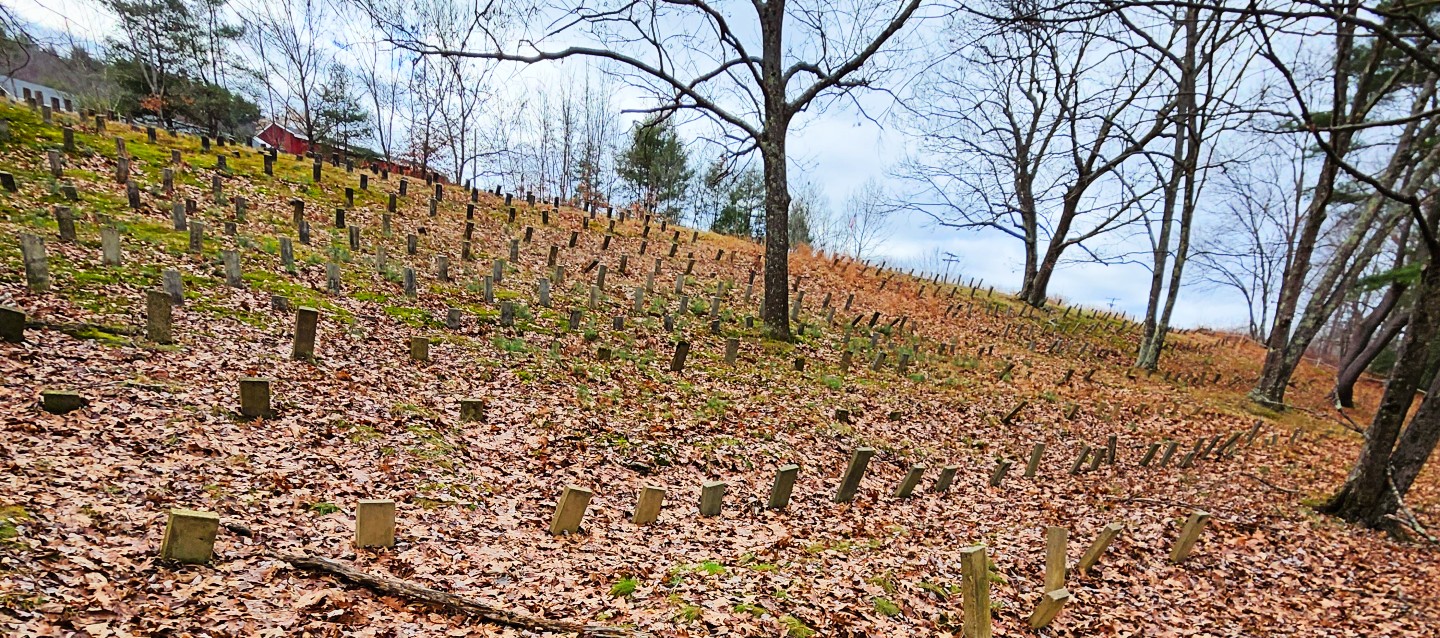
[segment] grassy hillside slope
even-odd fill
[[[1242,398],[1263,354],[1258,345],[1209,332],[1177,335],[1155,376],[1129,370],[1137,326],[1084,308],[1035,311],[1000,293],[949,286],[798,250],[790,262],[806,328],[794,345],[765,341],[747,324],[761,293],[745,296],[761,247],[737,239],[682,230],[651,225],[618,221],[605,251],[606,219],[566,207],[543,221],[520,197],[512,224],[500,198],[481,192],[474,210],[473,260],[461,258],[469,192],[447,186],[432,218],[427,185],[412,181],[385,235],[381,217],[399,179],[369,181],[328,164],[315,184],[307,162],[281,156],[270,178],[256,150],[226,146],[202,155],[198,138],[160,135],[157,145],[128,125],[79,123],[63,180],[50,177],[45,151],[62,148],[62,132],[26,108],[1,104],[11,137],[0,145],[0,170],[14,174],[20,191],[0,193],[0,299],[36,321],[23,344],[0,343],[0,625],[17,635],[524,635],[289,568],[266,552],[304,552],[549,617],[631,626],[665,636],[949,636],[961,626],[959,549],[982,542],[990,550],[996,635],[1023,635],[1042,588],[1045,526],[1068,527],[1072,565],[1104,524],[1122,520],[1126,527],[1092,573],[1069,575],[1070,604],[1044,635],[1434,635],[1440,591],[1434,547],[1399,543],[1316,514],[1308,505],[1338,487],[1361,439],[1325,406],[1331,371],[1302,366],[1288,413],[1258,412]],[[211,566],[179,566],[157,560],[167,510],[180,507],[217,512],[223,523]],[[145,291],[159,287],[166,268],[182,273],[186,302],[174,310],[175,345],[145,341]],[[397,547],[359,551],[352,546],[355,502],[370,497],[397,501]],[[181,152],[174,197],[195,199],[206,236],[198,254],[170,223],[172,199],[159,188],[173,148]],[[594,491],[581,534],[553,537],[547,531],[555,501],[567,484]],[[1248,430],[1258,418],[1262,435],[1231,457],[1175,467],[1196,440]],[[52,286],[46,295],[27,292],[18,236],[25,232],[45,238]],[[275,416],[251,421],[238,415],[238,380],[249,375],[273,378]],[[853,449],[877,449],[855,502],[836,505],[831,497]],[[1196,508],[1214,514],[1191,559],[1176,566],[1166,559],[1183,521]],[[322,311],[315,361],[290,358],[297,305]],[[1440,528],[1440,481],[1433,463],[1408,502],[1424,522]],[[291,199],[305,202],[311,245],[295,244],[295,273],[282,268],[279,237],[294,237]],[[651,484],[669,491],[655,526],[629,523],[638,490]],[[125,140],[144,205],[132,211],[115,174],[117,135]],[[788,510],[763,509],[777,466],[801,466]],[[87,409],[54,416],[37,406],[44,389],[74,389],[90,399]],[[1070,473],[1082,446],[1101,447],[1114,434],[1117,462]],[[121,232],[124,265],[102,266],[99,229],[109,222]],[[728,483],[720,517],[697,516],[701,483]],[[537,287],[553,245],[564,273],[542,308]],[[71,205],[78,218],[78,243],[60,242],[52,206]],[[357,189],[345,222],[361,227],[359,250],[333,222],[347,186]],[[1174,440],[1180,449],[1168,467],[1139,467],[1150,444]],[[913,498],[892,498],[895,487],[915,463],[928,468]],[[244,286],[226,286],[220,251],[239,250]],[[460,398],[484,398],[484,420],[460,421]],[[959,466],[949,493],[932,492],[933,477],[946,465]],[[1036,478],[1020,475],[1036,441],[1047,446]],[[597,308],[589,303],[596,259],[608,270]],[[660,271],[638,314],[632,299],[660,258]],[[429,363],[410,360],[410,338],[431,338]],[[236,195],[248,199],[248,216],[226,235]],[[683,372],[668,369],[679,339],[692,344]],[[1379,392],[1374,382],[1359,389],[1359,424]],[[489,303],[480,280],[506,259]],[[988,484],[998,459],[1015,463],[998,488]],[[339,265],[340,294],[327,292],[326,263]],[[674,284],[694,256],[682,309]],[[720,334],[711,334],[710,299],[720,295]],[[739,361],[725,363],[725,339],[740,338]],[[404,268],[417,273],[417,297],[404,295]],[[516,307],[514,326],[500,326],[500,303]],[[435,256],[448,257],[450,281],[436,278]],[[218,174],[227,202],[217,205],[209,189]],[[67,204],[60,184],[74,184],[80,201]],[[458,330],[445,326],[449,308],[462,314]],[[567,326],[573,308],[584,310],[579,330]],[[406,235],[418,236],[417,255],[406,254]]]

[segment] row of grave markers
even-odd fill
[[[182,563],[209,563],[212,559],[220,520],[216,513],[174,508],[169,512],[160,550],[161,558]],[[1065,585],[1070,574],[1067,549],[1069,529],[1052,525],[1045,530],[1046,547],[1042,595],[1027,620],[1031,628],[1038,629],[1050,624],[1072,597]],[[991,635],[991,613],[989,594],[991,564],[982,545],[961,548],[962,602],[964,633],[967,637],[987,637]],[[362,500],[357,504],[354,545],[362,548],[393,547],[396,541],[395,504],[393,500]],[[550,534],[577,533],[592,494],[586,489],[570,486],[563,492],[551,521]],[[1197,510],[1190,514],[1172,547],[1168,559],[1176,565],[1187,560],[1211,516],[1208,512]],[[1075,567],[1075,572],[1084,573],[1092,569],[1125,526],[1117,521],[1103,526]],[[642,489],[632,515],[633,524],[649,525],[657,519],[665,496],[665,489],[648,485]],[[700,504],[701,516],[717,516],[725,483],[711,482],[703,486]],[[836,494],[836,503],[853,499],[857,487],[856,460],[870,456],[859,449]],[[788,500],[798,466],[780,467],[780,477],[789,477],[785,483],[777,480],[776,491],[771,494],[771,507],[775,509],[776,499]],[[918,481],[912,470],[897,492]]]

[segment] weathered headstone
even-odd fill
[[[189,236],[188,249],[193,254],[199,254],[203,251],[204,229],[205,227],[202,221],[191,221],[189,224]]]
[[[1123,529],[1124,525],[1120,522],[1113,522],[1104,526],[1100,533],[1090,547],[1082,557],[1077,565],[1076,571],[1083,573],[1089,571],[1098,561],[1113,540]]]
[[[836,503],[845,503],[853,500],[859,487],[869,461],[877,453],[875,449],[867,447],[860,447],[855,449],[845,473],[833,499]]]
[[[186,509],[173,509],[169,511],[166,528],[161,543],[161,559],[184,563],[201,564],[207,563],[212,559],[215,540],[219,525],[219,518],[217,514]]]
[[[992,625],[990,605],[990,576],[989,563],[984,546],[971,546],[959,550],[961,567],[962,585],[962,630],[964,638],[992,638]]]
[[[637,525],[649,525],[656,521],[663,504],[666,490],[656,486],[646,486],[641,489],[633,515],[632,522]]]
[[[718,516],[720,513],[727,484],[721,481],[705,482],[702,487],[699,510],[701,516],[709,517]]]
[[[565,533],[577,533],[582,523],[585,511],[593,494],[588,490],[574,486],[567,486],[557,504],[550,526],[550,532],[553,536]]]
[[[295,268],[293,246],[291,239],[287,237],[279,237],[279,250],[283,268],[286,272],[295,273]]]
[[[683,371],[690,347],[690,342],[683,340],[676,342],[675,350],[670,365],[670,372],[677,373]]]
[[[314,358],[314,354],[319,315],[319,311],[314,308],[302,306],[297,309],[294,337],[293,341],[292,358],[298,360],[308,360]]]
[[[48,292],[50,288],[50,278],[48,268],[48,261],[44,239],[36,235],[25,233],[20,235],[22,258],[28,290],[33,293],[40,294]]]
[[[1178,448],[1178,441],[1169,441],[1159,463],[1159,467],[1166,467],[1169,463]]]
[[[237,250],[230,249],[222,250],[222,260],[224,267],[224,272],[227,285],[234,287],[241,287],[243,283],[239,254]]]
[[[959,467],[958,465],[947,465],[942,468],[932,490],[936,493],[943,494],[948,492],[952,484]]]
[[[16,307],[4,305],[0,305],[0,341],[11,343],[23,343],[26,317],[24,311]]]
[[[1029,626],[1033,629],[1041,629],[1049,625],[1059,613],[1071,597],[1067,588],[1061,588],[1044,593],[1028,620]]]
[[[273,415],[271,405],[271,379],[263,378],[247,377],[240,380],[240,413],[244,416],[250,418],[267,418]]]
[[[1067,551],[1068,531],[1065,527],[1051,526],[1046,528],[1046,558],[1043,591],[1047,593],[1055,590],[1064,588],[1067,574]]]
[[[1044,442],[1036,442],[1033,447],[1023,475],[1026,479],[1035,477],[1046,447]]]
[[[923,464],[915,464],[910,469],[893,494],[894,498],[906,498],[910,497],[922,478],[927,466]]]
[[[52,390],[42,390],[41,395],[41,408],[47,412],[58,415],[68,413],[85,407],[90,403],[87,398],[74,391]]]
[[[60,241],[68,243],[75,243],[77,240],[76,221],[74,212],[69,206],[57,206],[53,207],[53,214],[57,223],[58,233]]]
[[[1069,472],[1070,475],[1075,475],[1079,473],[1083,467],[1086,460],[1091,451],[1090,445],[1083,443],[1080,451],[1072,465]]]
[[[462,398],[460,401],[459,417],[462,422],[475,422],[485,420],[486,412],[486,403],[484,399],[478,398]]]
[[[778,467],[767,506],[771,509],[782,510],[786,509],[790,500],[794,485],[798,474],[799,466],[794,464],[789,464]]]
[[[161,344],[168,344],[173,343],[172,315],[172,305],[173,301],[171,295],[165,291],[152,289],[146,291],[146,335],[148,340]]]
[[[172,216],[172,227],[176,230],[186,230],[188,226],[186,206],[184,202],[176,200],[172,205],[171,218]]]
[[[395,504],[393,500],[367,500],[359,500],[356,510],[356,523],[355,546],[360,548],[377,547],[393,547],[395,542]]]
[[[64,177],[64,160],[59,150],[48,150],[47,156],[49,167],[52,177],[58,180]]]
[[[1155,443],[1151,443],[1145,454],[1140,461],[1140,467],[1148,467],[1153,460],[1161,445],[1157,442]]]
[[[1011,461],[1004,459],[1000,459],[997,463],[995,469],[992,474],[989,483],[993,487],[999,487],[1001,484],[1008,470],[1011,465]]]
[[[1181,563],[1188,557],[1204,528],[1211,516],[1208,512],[1197,510],[1191,514],[1177,539],[1170,555],[1170,561],[1174,563]]]

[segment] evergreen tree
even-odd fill
[[[622,152],[618,162],[618,174],[647,209],[672,221],[678,221],[681,203],[685,200],[694,171],[689,167],[688,155],[672,123],[657,116],[637,125],[633,130],[629,147]]]
[[[103,0],[104,6],[114,13],[122,27],[120,35],[107,40],[108,59],[121,92],[116,109],[129,115],[153,115],[170,127],[178,118],[203,127],[214,134],[223,130],[233,132],[246,128],[258,118],[258,106],[218,85],[221,51],[241,35],[240,28],[215,20],[217,3],[213,0]]]
[[[760,237],[759,231],[764,228],[764,210],[765,194],[763,176],[757,171],[752,169],[743,172],[730,181],[725,188],[725,204],[720,210],[711,228],[712,232],[744,237]]]
[[[315,108],[315,125],[318,141],[341,145],[347,148],[357,139],[365,137],[369,130],[370,114],[360,105],[359,96],[346,70],[340,64],[333,64],[329,70],[327,79],[317,94],[318,102]]]
[[[816,212],[812,208],[813,204],[809,200],[795,196],[791,202],[788,224],[789,237],[792,246],[800,244],[809,245],[813,243],[811,221]]]

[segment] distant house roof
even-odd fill
[[[75,96],[63,91],[50,87],[19,79],[6,75],[0,74],[0,91],[14,99],[22,99],[25,89],[29,89],[32,93],[37,92],[43,93],[47,98],[53,96],[63,100],[68,99],[75,101]]]

